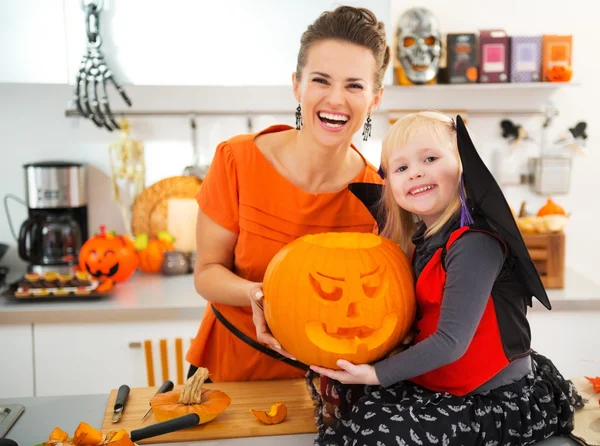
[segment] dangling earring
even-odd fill
[[[295,115],[296,119],[296,130],[300,130],[303,124],[302,120],[301,107],[301,106],[300,103],[296,109]]]
[[[369,113],[366,120],[366,121],[364,125],[363,133],[362,133],[364,142],[365,141],[369,140],[368,139],[371,135],[371,126],[372,128],[371,122],[371,118]]]

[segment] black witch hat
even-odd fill
[[[515,271],[530,296],[536,297],[546,308],[551,309],[551,305],[544,287],[519,230],[511,210],[500,188],[478,153],[469,135],[462,119],[458,114],[456,121],[457,144],[463,170],[463,182],[467,198],[461,212],[468,213],[470,209],[476,216],[483,217],[493,232],[497,234],[508,246],[510,253],[515,259]],[[348,186],[350,190],[367,207],[382,229],[385,220],[385,216],[379,206],[383,186],[370,183],[353,183]],[[528,305],[532,306],[532,300],[529,296]]]

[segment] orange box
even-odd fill
[[[572,62],[572,35],[544,35],[542,41],[542,81],[548,81],[548,72],[555,66],[562,66],[571,68]]]

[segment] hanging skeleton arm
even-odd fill
[[[128,106],[133,104],[123,89],[116,81],[105,61],[104,56],[100,49],[102,43],[102,39],[99,33],[99,15],[103,5],[103,0],[91,1],[87,3],[82,0],[81,4],[85,14],[85,18],[87,39],[86,50],[81,60],[75,84],[74,101],[79,112],[84,116],[90,119],[99,127],[103,127],[110,131],[120,128],[109,106],[106,84],[111,83]]]

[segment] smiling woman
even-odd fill
[[[305,368],[292,361],[279,361],[289,355],[271,334],[266,324],[260,301],[265,270],[273,257],[282,247],[304,235],[328,232],[372,232],[376,227],[375,220],[347,187],[350,182],[381,183],[376,168],[368,163],[352,143],[352,137],[364,124],[366,136],[370,133],[369,114],[378,106],[383,92],[382,80],[389,61],[389,52],[382,23],[367,9],[342,6],[334,10],[323,13],[302,35],[296,70],[292,75],[292,88],[298,102],[296,130],[286,126],[273,126],[254,134],[236,136],[220,144],[197,198],[200,208],[197,220],[197,255],[194,275],[197,292],[210,302],[197,335],[186,357],[191,364],[190,374],[199,366],[209,368],[213,381],[239,381],[296,378],[304,375]]]

